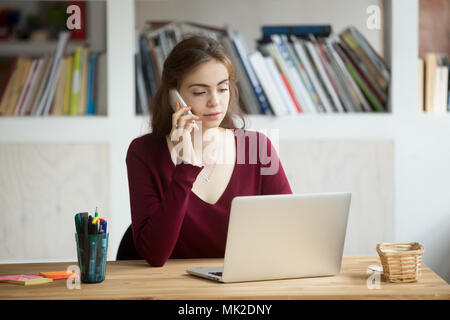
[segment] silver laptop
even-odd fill
[[[238,282],[294,278],[332,276],[340,272],[342,258],[351,198],[351,193],[347,192],[333,193],[248,196],[236,197],[232,200],[223,268],[200,268],[186,270],[189,274],[221,282]]]

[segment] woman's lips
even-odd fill
[[[221,113],[220,112],[218,113],[206,115],[204,116],[207,117],[209,119],[216,120],[214,119],[218,119]]]

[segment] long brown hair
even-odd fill
[[[151,119],[151,124],[152,132],[157,136],[162,138],[170,133],[172,126],[172,116],[173,110],[169,103],[169,89],[174,88],[179,88],[180,82],[183,77],[201,63],[207,62],[214,59],[224,64],[228,71],[229,79],[230,100],[227,112],[219,127],[230,129],[236,128],[233,118],[236,116],[242,120],[243,123],[242,130],[245,126],[245,121],[242,113],[238,106],[239,96],[235,71],[233,66],[231,60],[222,45],[212,38],[200,35],[185,35],[187,36],[174,47],[164,62],[161,80],[149,107],[149,112]]]

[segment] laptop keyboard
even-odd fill
[[[210,272],[208,273],[216,276],[222,277],[222,272]]]

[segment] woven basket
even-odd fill
[[[416,242],[410,242],[408,243],[382,243],[377,245],[376,249],[380,257],[383,268],[385,279],[391,282],[401,283],[410,282],[416,282],[421,277],[422,271],[422,255],[424,251],[423,246]]]

